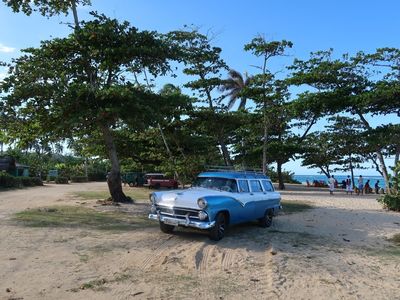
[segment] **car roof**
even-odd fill
[[[215,177],[219,178],[236,179],[270,179],[269,177],[261,173],[254,172],[248,171],[225,171],[221,172],[213,171],[206,171],[208,172],[203,172],[198,175],[198,177]]]
[[[161,173],[146,173],[145,176],[157,176],[162,175],[160,176],[165,176],[165,174]]]

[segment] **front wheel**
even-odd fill
[[[215,226],[210,230],[209,237],[211,240],[218,241],[222,239],[224,237],[226,228],[227,228],[227,220],[225,214],[220,212],[221,213],[218,213],[215,219]]]
[[[266,210],[266,211],[263,217],[259,219],[259,225],[264,228],[270,227],[272,224],[273,216],[273,212],[271,208],[270,210]]]
[[[162,222],[159,222],[160,228],[160,230],[164,233],[172,233],[174,229],[174,226],[173,225],[169,225]]]

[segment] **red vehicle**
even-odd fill
[[[160,173],[148,173],[144,175],[144,179],[145,181],[143,185],[148,187],[157,189],[162,188],[178,188],[178,182],[174,179],[167,178],[164,174]]]

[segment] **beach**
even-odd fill
[[[0,233],[0,259],[2,263],[0,270],[0,299],[7,299],[245,299],[400,299],[398,291],[400,284],[400,246],[393,243],[390,239],[400,232],[400,214],[384,210],[376,200],[376,195],[348,195],[340,189],[330,196],[327,189],[287,184],[287,190],[281,192],[283,201],[283,212],[274,219],[272,227],[265,229],[251,223],[232,227],[224,239],[217,243],[209,240],[205,233],[187,229],[179,229],[171,235],[161,233],[157,224],[143,221],[136,227],[122,228],[111,231],[85,225],[56,227],[52,226],[32,226],[16,221],[15,213],[40,207],[69,206],[91,209],[102,212],[117,211],[131,215],[133,221],[144,220],[149,208],[148,199],[137,199],[136,204],[108,207],[99,205],[95,199],[83,198],[81,193],[107,191],[106,183],[82,183],[65,185],[50,184],[45,186],[0,192],[0,221],[2,229]],[[308,206],[303,210],[288,211],[293,203]],[[124,187],[125,192],[132,188]]]

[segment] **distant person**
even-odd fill
[[[337,188],[338,188],[338,182],[336,178],[334,178],[334,187]],[[332,177],[334,177],[333,174]]]
[[[370,180],[368,179],[365,185],[364,190],[365,190],[365,194],[373,193],[372,192],[372,190],[370,186]]]
[[[341,184],[341,188],[344,189],[346,189],[346,181],[344,180],[342,180]]]
[[[307,187],[310,187],[311,186],[309,180],[307,178],[306,183]]]
[[[353,191],[352,186],[352,182],[349,175],[348,175],[345,182],[346,184],[346,194],[351,193],[352,195]]]
[[[358,179],[358,186],[357,195],[361,194],[359,193],[363,194],[364,190],[363,178],[361,174]]]
[[[329,190],[331,195],[333,195],[334,190],[335,186],[336,180],[333,175],[329,178],[328,183],[329,181]]]
[[[375,193],[378,194],[379,194],[380,187],[379,186],[379,182],[380,182],[378,179],[374,186]]]

